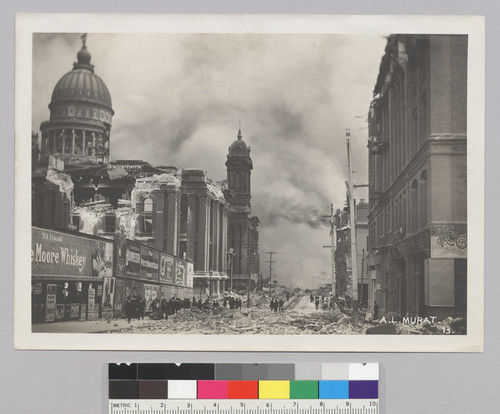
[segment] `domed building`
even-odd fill
[[[49,106],[50,112],[50,120],[42,123],[40,129],[42,133],[41,144],[41,160],[46,159],[51,155],[55,155],[64,160],[66,166],[73,164],[78,165],[89,163],[101,163],[105,164],[109,163],[110,141],[110,132],[113,114],[111,96],[107,87],[103,80],[94,73],[94,67],[91,63],[91,56],[86,46],[86,33],[82,37],[82,48],[77,54],[77,61],[73,65],[73,69],[61,77],[55,86]]]

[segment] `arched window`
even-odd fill
[[[150,198],[145,198],[142,203],[142,214],[141,212],[142,219],[142,232],[146,234],[152,234],[153,227],[152,224],[153,202],[154,201]]]
[[[414,180],[411,185],[410,196],[410,230],[412,233],[417,231],[419,226],[418,219],[419,221],[418,202],[418,181]]]
[[[427,212],[428,208],[427,207],[427,171],[425,170],[420,174],[419,201],[419,228],[424,228],[427,224],[428,219]]]

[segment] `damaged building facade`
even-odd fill
[[[145,161],[135,160],[109,161],[111,121],[114,113],[110,94],[104,82],[95,74],[85,36],[73,70],[63,76],[55,86],[50,105],[50,120],[41,124],[41,139],[32,134],[32,213],[33,235],[32,273],[34,322],[74,319],[89,319],[110,315],[121,316],[126,296],[138,294],[150,301],[156,298],[217,296],[230,289],[228,269],[238,277],[246,280],[249,274],[256,285],[258,269],[258,219],[250,215],[250,171],[252,167],[249,150],[239,136],[228,156],[228,182],[211,180],[203,170],[151,165]],[[85,252],[85,263],[92,264],[97,251],[106,253],[106,261],[100,256],[104,271],[93,270],[92,265],[82,270],[82,274],[60,269],[56,271],[42,262],[35,264],[33,257],[41,259],[41,253],[50,248],[53,255],[60,251],[68,239],[73,255]],[[59,246],[47,244],[51,239],[58,240]],[[242,142],[245,151],[237,150]]]
[[[391,35],[388,40],[374,92],[369,115],[369,250],[369,265],[370,277],[376,280],[375,299],[382,315],[391,312],[404,316],[466,316],[467,292],[467,43],[467,35]]]

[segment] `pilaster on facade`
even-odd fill
[[[204,195],[198,195],[198,213],[197,250],[197,257],[195,261],[195,270],[202,271],[207,271],[209,266],[209,215],[210,207],[209,198]]]

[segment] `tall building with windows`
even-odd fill
[[[381,313],[394,312],[404,316],[466,316],[467,298],[467,35],[391,35],[388,40],[375,87],[369,114],[369,254],[370,279],[376,280],[374,297],[380,308]]]
[[[251,215],[251,173],[253,165],[250,155],[250,149],[243,140],[240,128],[236,140],[229,146],[226,164],[228,187],[233,197],[229,206],[228,247],[231,252],[229,256],[230,271],[232,275],[234,286],[242,288],[249,282],[254,288],[258,285],[259,265],[259,218]]]

